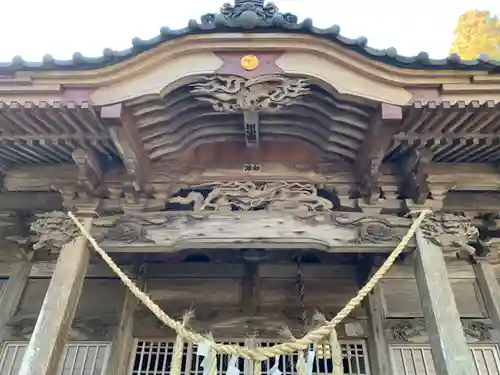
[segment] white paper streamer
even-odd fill
[[[196,354],[201,357],[203,357],[203,359],[200,365],[203,369],[203,375],[209,375],[210,370],[209,363],[209,355],[210,347],[208,344],[204,343],[199,343],[197,347],[197,351]]]
[[[237,366],[237,361],[238,357],[236,356],[232,356],[229,361],[228,366],[226,371],[226,375],[239,375],[240,373],[240,371]]]
[[[306,374],[308,375],[312,375],[313,366],[316,353],[316,345],[314,345],[307,354],[307,358],[304,358],[306,370]],[[296,368],[298,372],[298,366],[300,366],[300,361],[298,361],[296,365]]]
[[[314,345],[308,353],[306,361],[306,371],[307,375],[312,375],[314,361],[316,353],[316,345]]]
[[[279,368],[279,362],[280,356],[276,356],[275,358],[275,362],[272,368],[270,369],[269,370],[269,375],[282,375],[282,373]]]

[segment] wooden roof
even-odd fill
[[[306,34],[332,41],[345,48],[356,52],[372,60],[403,68],[421,70],[482,70],[497,74],[500,68],[500,61],[489,60],[487,56],[483,55],[472,61],[461,60],[458,55],[452,55],[444,59],[431,59],[425,51],[414,56],[408,57],[399,55],[396,49],[392,47],[381,50],[369,47],[367,37],[361,37],[351,39],[340,34],[340,27],[336,25],[323,29],[315,27],[312,20],[308,19],[298,22],[298,17],[290,13],[281,13],[275,5],[270,3],[264,4],[264,0],[235,0],[233,5],[224,5],[218,13],[204,14],[200,21],[190,20],[185,28],[177,30],[172,30],[167,27],[162,27],[158,36],[145,40],[137,37],[132,40],[132,47],[122,51],[115,51],[110,48],[104,49],[102,56],[94,58],[86,57],[76,51],[71,60],[57,60],[47,53],[40,62],[27,62],[20,56],[14,57],[11,62],[0,63],[0,74],[7,74],[18,71],[85,70],[97,69],[118,64],[169,41],[190,35],[221,33],[295,33]]]

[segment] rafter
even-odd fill
[[[402,107],[382,103],[379,108],[370,125],[360,148],[360,151],[355,163],[355,172],[356,185],[354,189],[356,194],[370,203],[372,200],[377,198],[380,191],[379,183],[380,171],[380,167],[391,142],[398,130],[403,118]]]

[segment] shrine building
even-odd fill
[[[104,50],[101,57],[89,58],[77,52],[67,62],[47,55],[39,62],[28,62],[19,57],[0,64],[0,375],[500,375],[500,61],[464,61],[454,55],[438,61],[424,53],[404,58],[393,48],[373,49],[365,38],[351,39],[341,35],[338,25],[323,30],[263,0],[236,0],[178,30],[164,28],[151,40],[135,38],[127,51]],[[403,249],[393,265],[390,257]],[[364,287],[374,274],[377,282]]]

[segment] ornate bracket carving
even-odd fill
[[[204,77],[204,82],[192,84],[191,94],[202,94],[195,99],[210,103],[217,112],[241,112],[245,111],[262,112],[276,112],[281,108],[292,104],[298,99],[309,92],[308,84],[307,80],[302,78],[294,79],[275,75],[265,76],[261,76],[249,79],[237,76],[226,76],[219,75],[212,77]]]
[[[78,168],[79,172],[77,178],[77,193],[82,197],[88,198],[96,196],[100,193],[102,179],[103,177],[103,172],[101,168],[96,155],[86,150],[80,149],[76,149],[72,154],[73,159]]]
[[[64,211],[54,211],[49,213],[45,213],[37,215],[37,219],[30,224],[30,230],[36,234],[36,241],[33,246],[34,250],[44,249],[53,250],[60,250],[66,244],[74,240],[80,233],[77,227]]]
[[[407,158],[403,162],[401,168],[401,195],[412,199],[417,204],[424,204],[430,193],[428,179],[428,175],[426,171],[426,167],[432,160],[432,154],[430,150],[422,149],[413,149],[408,152]]]
[[[476,256],[476,248],[471,245],[471,243],[476,243],[479,236],[479,230],[474,224],[471,218],[465,215],[459,215],[447,213],[435,214],[428,217],[421,226],[421,230],[424,237],[435,245],[442,247],[446,255],[446,250],[453,249],[456,256],[461,258],[469,259]]]
[[[379,185],[380,169],[384,158],[395,133],[397,132],[402,121],[403,116],[401,107],[387,104],[381,104],[371,123],[362,145],[356,161],[356,183],[354,195],[363,198],[367,204],[372,204],[381,196],[381,189]]]

